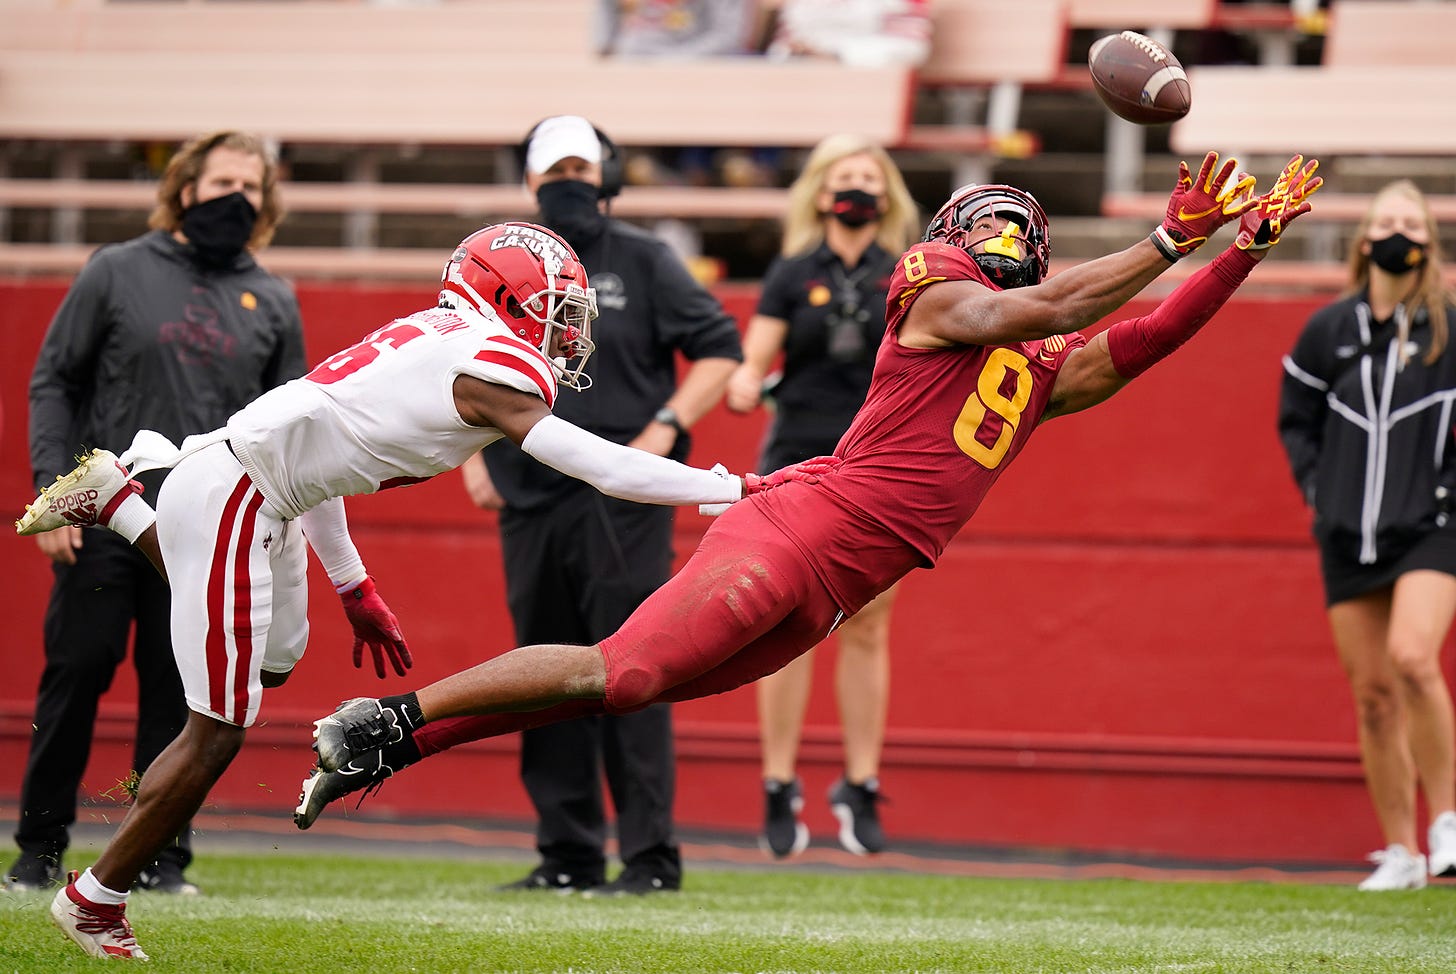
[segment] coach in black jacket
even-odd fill
[[[647,232],[603,215],[600,203],[620,188],[621,160],[610,140],[579,116],[554,116],[537,125],[523,143],[527,186],[538,195],[541,223],[560,234],[578,253],[597,292],[600,316],[593,324],[592,388],[557,397],[555,414],[607,439],[682,461],[689,449],[688,429],[717,402],[742,355],[737,325],[714,298],[695,281],[666,245]],[[612,499],[531,459],[504,441],[462,467],[470,497],[482,508],[499,508],[508,600],[518,643],[591,644],[612,633],[671,574],[673,509]],[[670,712],[664,703],[630,715],[584,718],[522,733],[521,777],[538,815],[539,866],[508,888],[586,890],[596,895],[638,894],[679,889],[682,867],[672,821],[675,775]],[[623,872],[605,885],[603,769],[613,800]],[[692,363],[679,384],[675,367],[678,352]]]
[[[269,242],[281,214],[276,188],[276,163],[260,138],[240,132],[218,132],[191,140],[173,157],[163,176],[149,234],[100,249],[77,275],[48,329],[30,382],[30,455],[37,489],[74,467],[76,456],[98,446],[121,454],[140,428],[156,430],[174,441],[223,426],[230,415],[263,392],[305,372],[302,326],[296,298],[284,282],[260,268],[249,252]],[[187,711],[170,640],[170,595],[166,582],[128,542],[108,531],[67,527],[35,538],[52,563],[55,579],[44,623],[45,666],[39,688],[16,841],[21,853],[6,875],[6,887],[21,890],[45,888],[58,881],[91,744],[99,698],[110,685],[134,623],[138,698],[134,769],[141,774],[182,729]],[[186,832],[140,879],[142,887],[167,892],[198,892],[182,873],[192,856]],[[149,497],[155,497],[165,470],[141,475]]]

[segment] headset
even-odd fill
[[[601,184],[598,190],[598,199],[610,200],[619,194],[623,186],[624,177],[622,152],[615,142],[600,129],[593,125],[592,127],[602,147],[601,174]],[[517,147],[516,152],[519,166],[524,173],[528,147],[537,130],[546,119],[542,119],[532,126]]]

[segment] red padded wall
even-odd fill
[[[1352,708],[1325,629],[1315,555],[1274,429],[1280,358],[1318,299],[1235,301],[1182,351],[1094,411],[1047,424],[933,572],[917,572],[906,581],[893,624],[894,684],[884,774],[888,828],[898,837],[949,842],[1270,861],[1347,861],[1380,844],[1354,753]],[[494,519],[471,508],[453,473],[421,486],[350,501],[350,517],[359,546],[411,638],[418,664],[410,679],[380,682],[349,667],[347,629],[322,576],[315,571],[312,648],[289,684],[267,696],[263,723],[213,795],[216,804],[283,816],[310,761],[307,723],[345,697],[423,684],[511,647]],[[679,817],[684,824],[749,831],[760,813],[755,720],[751,688],[678,707]],[[408,787],[387,788],[365,808],[375,813],[526,817],[530,811],[515,777],[514,741],[474,744],[411,770]],[[1,797],[15,799],[40,659],[40,624],[49,574],[30,541],[10,536],[0,548],[12,609],[8,675],[0,700]],[[25,445],[25,389],[36,348],[65,281],[0,280],[0,317],[10,352],[0,364],[0,504],[13,515],[31,495]],[[310,358],[319,359],[394,316],[430,303],[434,289],[301,283]],[[839,756],[829,653],[820,653],[801,770],[811,797],[806,814],[817,835],[832,831],[821,795],[837,773]],[[86,788],[101,793],[125,770],[134,681],[124,670],[107,699]],[[752,467],[764,422],[718,410],[695,430],[694,463]],[[679,517],[678,556],[688,553],[706,521],[686,510]],[[751,312],[755,289],[729,286],[720,293],[741,321]]]

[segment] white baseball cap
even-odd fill
[[[602,144],[592,124],[583,117],[572,115],[562,115],[546,118],[533,130],[526,150],[526,169],[537,174],[544,173],[561,160],[570,157],[579,157],[594,165],[600,163],[602,158]]]

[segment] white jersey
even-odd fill
[[[231,417],[225,429],[230,446],[266,500],[286,519],[296,518],[329,498],[371,493],[384,488],[416,483],[457,467],[476,452],[504,436],[499,430],[468,425],[455,409],[452,387],[461,373],[539,396],[550,409],[558,392],[554,371],[541,351],[513,335],[495,315],[439,308],[400,318],[315,367],[309,374],[268,391]]]

